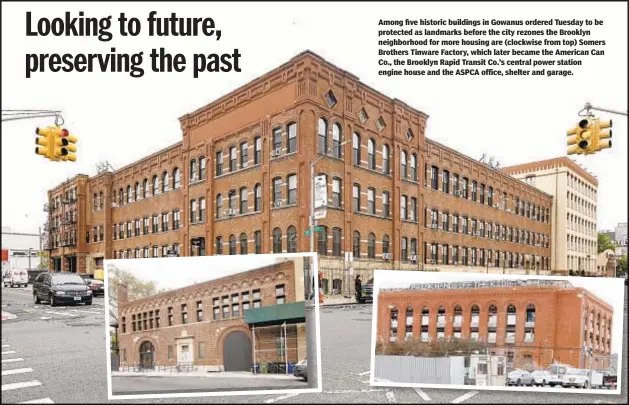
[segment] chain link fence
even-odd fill
[[[285,374],[292,374],[294,370],[294,366],[301,360],[305,359],[307,348],[306,342],[305,323],[298,324],[288,324],[258,327],[258,326],[252,328],[253,342],[253,353],[254,373]]]

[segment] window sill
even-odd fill
[[[371,169],[367,167],[363,167],[362,165],[353,165],[352,163],[352,168],[358,169],[365,172],[372,174],[381,176],[390,179],[392,178],[392,176],[389,172],[389,174],[383,172],[376,169]]]
[[[246,217],[259,214],[262,212],[260,211],[255,211],[257,212],[253,212],[242,214],[238,214],[231,216],[223,217],[214,219],[214,222],[219,222],[226,221],[239,218]]]
[[[297,203],[294,203],[290,204],[283,205],[280,207],[271,207],[271,211],[276,211],[284,209],[293,208],[297,207],[298,206]]]
[[[366,212],[356,211],[351,212],[355,215],[358,215],[372,218],[379,219],[387,220],[391,220],[391,217],[387,217],[381,216],[375,214],[371,214]]]
[[[220,175],[215,175],[214,178],[216,180],[231,176],[240,173],[257,168],[262,165],[259,163],[243,168],[237,168],[237,169],[233,171],[229,171],[225,173],[221,173]]]
[[[269,161],[269,162],[273,163],[291,158],[297,154],[297,151],[293,151],[295,152],[288,152],[276,157],[271,157]]]

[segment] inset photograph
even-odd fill
[[[375,271],[371,379],[372,385],[414,387],[502,390],[544,391],[555,392],[620,394],[620,380],[624,302],[624,280],[620,278],[546,277],[534,276],[390,271]]]
[[[108,316],[107,341],[110,399],[149,398],[295,392],[320,392],[318,312],[318,284],[316,254],[289,254],[283,255],[210,256],[181,258],[174,257],[126,260],[109,260],[105,262],[106,297]]]

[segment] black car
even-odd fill
[[[373,278],[366,283],[366,284],[362,286],[360,300],[357,301],[360,303],[364,303],[368,301],[374,302],[373,301]]]
[[[86,285],[91,289],[93,297],[102,296],[104,297],[105,294],[104,289],[104,282],[100,280],[91,278],[84,278]]]
[[[72,273],[42,273],[37,276],[33,283],[33,300],[37,305],[42,301],[47,301],[52,306],[59,304],[85,303],[87,305],[92,305],[92,292],[81,277]]]

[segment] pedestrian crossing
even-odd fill
[[[15,393],[16,397],[20,399],[24,399],[29,397],[31,392],[35,393],[38,391],[29,391],[38,387],[42,386],[42,383],[34,377],[34,371],[31,367],[26,367],[24,358],[18,357],[19,353],[15,350],[3,350],[12,346],[3,339],[2,342],[2,381],[1,388],[3,397],[3,401],[9,393]],[[52,399],[47,397],[39,398],[37,397],[16,403],[55,403]]]

